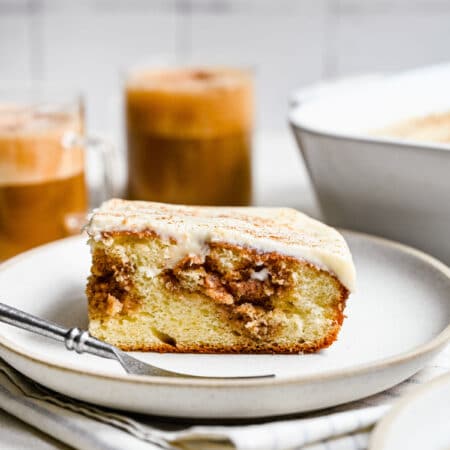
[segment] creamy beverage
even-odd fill
[[[225,68],[209,68],[205,69],[179,68],[178,69],[138,71],[130,75],[126,87],[126,110],[128,153],[128,198],[174,203],[205,205],[247,205],[251,203],[251,140],[253,116],[253,88],[251,76],[247,72]]]
[[[84,172],[84,150],[79,147],[68,147],[63,144],[69,133],[82,133],[83,127],[81,115],[42,107],[17,106],[4,104],[0,106],[0,259],[5,259],[34,246],[79,232],[80,217],[87,212],[88,202]]]

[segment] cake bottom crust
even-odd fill
[[[198,345],[192,344],[188,345],[178,344],[174,346],[167,344],[133,345],[116,344],[122,351],[136,351],[166,353],[190,353],[213,354],[293,354],[314,353],[330,346],[337,338],[341,326],[337,326],[327,336],[315,342],[314,344],[304,343],[284,345],[273,343],[246,345],[223,346],[202,344]]]

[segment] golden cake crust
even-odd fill
[[[304,343],[295,345],[281,345],[272,343],[261,346],[253,345],[229,346],[225,347],[210,345],[181,345],[173,346],[165,344],[142,346],[133,346],[121,345],[120,348],[125,351],[138,351],[164,353],[190,353],[213,354],[301,354],[314,353],[330,346],[337,338],[341,326],[336,326],[327,336],[323,338],[314,345]]]

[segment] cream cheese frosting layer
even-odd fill
[[[203,252],[206,244],[210,242],[227,242],[238,245],[250,247],[262,252],[276,252],[307,261],[334,274],[347,289],[354,290],[355,284],[355,270],[350,251],[342,235],[336,230],[293,209],[285,208],[239,207],[205,207],[183,206],[149,202],[113,199],[104,203],[92,215],[87,228],[88,234],[95,240],[102,240],[107,233],[124,231],[137,233],[148,230],[155,231],[163,240],[172,238],[177,241],[178,255],[197,254]]]

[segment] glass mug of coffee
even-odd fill
[[[127,135],[128,175],[127,198],[172,203],[202,205],[244,206],[250,204],[252,196],[251,149],[253,118],[253,80],[251,71],[224,67],[209,67],[199,68],[179,67],[157,70],[144,68],[132,70],[127,77],[125,88],[125,110]]]
[[[84,131],[84,111],[81,96],[77,95],[70,96],[65,90],[42,84],[34,84],[27,86],[5,86],[0,84],[0,261],[32,247],[79,232],[86,219],[86,214],[89,208],[89,196],[86,183],[85,156],[85,149],[93,149],[102,160],[103,182],[103,198],[111,195],[111,185],[108,170],[109,147],[106,142],[99,138],[86,137]]]

